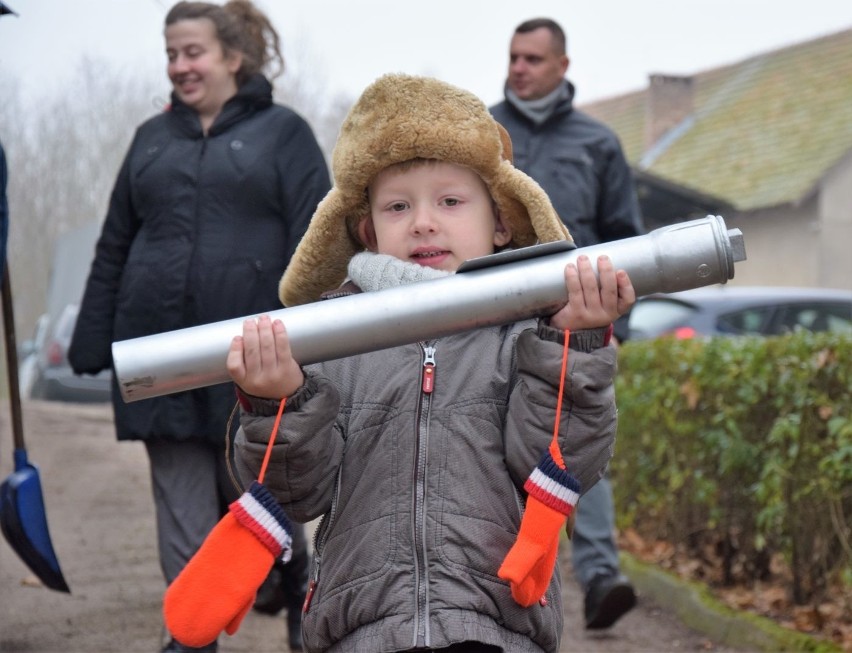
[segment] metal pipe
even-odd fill
[[[563,270],[565,265],[585,253],[595,264],[599,255],[608,255],[617,269],[627,270],[638,296],[658,292],[672,292],[725,282],[734,277],[734,263],[746,259],[742,233],[737,229],[727,230],[721,216],[708,217],[657,229],[645,235],[578,249],[566,249],[566,243],[551,243],[488,256],[465,263],[455,275],[394,288],[333,299],[269,312],[271,318],[279,318],[286,323],[294,358],[304,365],[436,338],[481,327],[503,324],[553,313],[567,301]],[[232,337],[241,333],[245,317],[112,343],[115,373],[123,399],[130,402],[230,381],[225,364]]]

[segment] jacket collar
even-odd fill
[[[259,111],[272,105],[272,87],[268,80],[261,74],[256,74],[248,79],[238,90],[236,94],[227,101],[208,132],[210,137],[223,132],[232,126]],[[178,98],[176,94],[172,91],[171,100],[171,113],[176,121],[176,125],[180,132],[188,136],[200,138],[203,134],[197,113]]]
[[[517,97],[506,84],[504,88],[504,95],[507,103],[514,109],[536,125],[542,125],[554,116],[563,116],[573,111],[573,101],[575,89],[572,83],[566,79],[548,95],[540,99],[526,101]]]

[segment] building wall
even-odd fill
[[[820,273],[820,261],[821,233],[816,199],[798,207],[785,206],[725,216],[727,228],[739,228],[743,234],[747,260],[735,265],[735,278],[728,283],[732,285],[756,285],[817,287],[822,285]]]
[[[829,171],[820,183],[818,202],[820,218],[819,244],[820,254],[817,264],[819,281],[822,286],[852,289],[852,153],[850,153]]]
[[[737,264],[731,285],[795,286],[852,289],[852,150],[826,172],[807,199],[797,205],[785,205],[744,212],[729,212],[722,215],[728,228],[740,228],[744,237],[747,259]]]

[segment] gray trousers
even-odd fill
[[[603,477],[579,500],[572,540],[572,564],[576,578],[586,592],[591,581],[598,575],[611,575],[619,572],[619,564],[617,546],[615,540],[614,508],[611,484],[607,475]]]
[[[167,585],[174,580],[227,510],[227,505],[239,497],[243,492],[234,486],[227,472],[223,448],[195,441],[172,441],[159,439],[145,441],[150,464],[153,497],[155,506],[160,563]]]

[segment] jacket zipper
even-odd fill
[[[329,512],[324,515],[321,519],[314,534],[313,541],[313,545],[314,553],[312,557],[312,570],[304,602],[302,608],[303,614],[307,613],[318,584],[322,559],[322,552],[324,548],[330,528],[330,524],[333,522],[339,500],[340,483],[339,482],[340,471],[338,471],[337,480],[335,484],[335,492]]]
[[[436,363],[435,357],[436,347],[421,343],[424,352],[421,376],[421,392],[417,414],[417,431],[414,467],[415,477],[415,490],[413,496],[414,507],[412,521],[413,541],[415,549],[415,625],[413,639],[413,646],[431,646],[431,637],[428,626],[429,612],[428,599],[428,568],[426,557],[425,513],[426,487],[426,473],[431,395],[434,390]],[[340,483],[338,478],[335,495],[330,510],[322,519],[314,535],[314,551],[312,572],[302,610],[307,613],[319,582],[322,553],[338,504]]]
[[[412,536],[414,548],[415,574],[415,624],[413,642],[413,647],[429,647],[431,643],[429,624],[428,564],[426,552],[425,508],[428,459],[428,443],[431,400],[435,385],[436,362],[435,357],[436,347],[425,343],[420,343],[424,353],[421,377],[421,389],[417,417],[416,446],[414,466],[414,484],[412,522]]]
[[[434,388],[435,376],[435,347],[427,346],[424,349],[424,358],[422,380],[422,384],[421,385],[423,393],[431,394]]]

